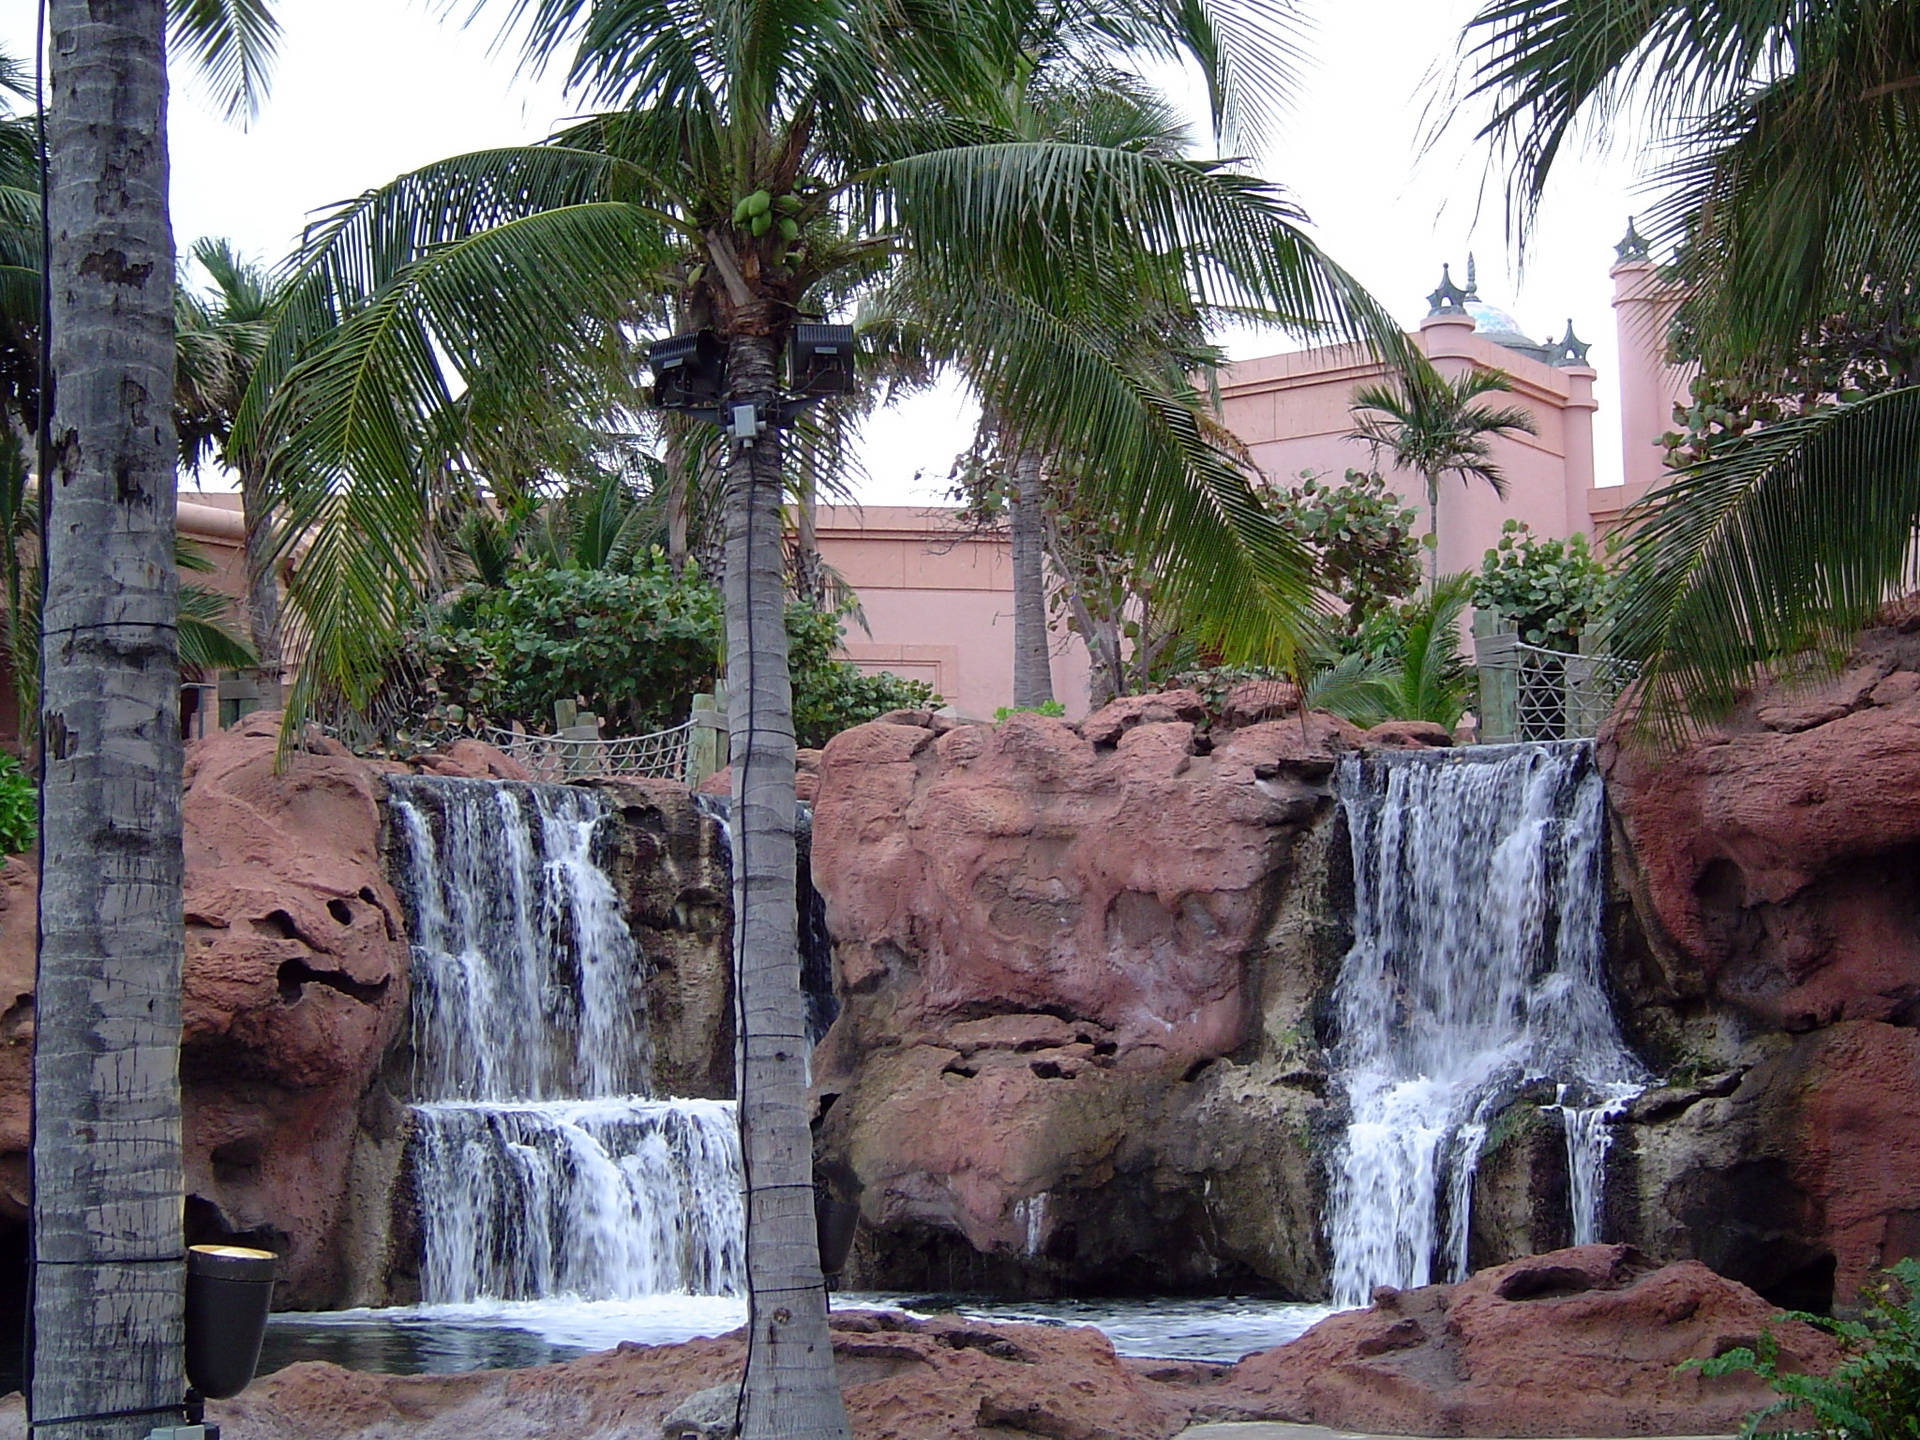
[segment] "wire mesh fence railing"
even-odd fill
[[[1541,741],[1587,738],[1595,735],[1634,674],[1628,664],[1605,655],[1585,655],[1530,645],[1510,632],[1476,636],[1476,659],[1480,680],[1479,738],[1484,742]]]

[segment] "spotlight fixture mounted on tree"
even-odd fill
[[[647,358],[654,377],[653,402],[659,408],[679,411],[721,428],[737,445],[749,446],[769,423],[785,427],[805,408],[831,396],[851,394],[856,388],[853,327],[848,324],[802,323],[794,325],[789,338],[787,390],[768,407],[723,403],[727,371],[725,347],[711,329],[673,336],[647,346]]]

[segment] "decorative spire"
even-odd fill
[[[1465,294],[1468,299],[1478,298],[1477,284],[1476,261],[1474,253],[1470,251],[1467,260],[1467,277]]]
[[[1648,260],[1650,256],[1648,241],[1637,232],[1634,221],[1634,217],[1630,216],[1626,234],[1616,246],[1616,264],[1622,264],[1633,261]]]
[[[1569,318],[1564,336],[1558,342],[1548,342],[1552,353],[1551,365],[1558,368],[1582,367],[1588,365],[1589,344],[1580,340],[1575,334],[1571,318]]]
[[[1443,275],[1439,286],[1427,297],[1430,305],[1429,318],[1442,315],[1465,314],[1465,301],[1471,296],[1471,290],[1462,290],[1452,281],[1449,266],[1443,263]]]

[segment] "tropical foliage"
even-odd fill
[[[1352,406],[1357,424],[1350,436],[1372,446],[1377,465],[1383,454],[1399,467],[1421,477],[1425,486],[1429,525],[1424,541],[1429,550],[1429,585],[1438,585],[1437,511],[1440,480],[1448,475],[1483,481],[1504,498],[1506,479],[1492,457],[1491,439],[1508,433],[1536,433],[1532,414],[1522,406],[1494,406],[1478,403],[1483,396],[1511,392],[1511,378],[1503,371],[1474,369],[1452,379],[1442,375],[1424,356],[1408,355],[1394,379],[1361,387],[1353,395]]]
[[[1920,1261],[1905,1258],[1892,1266],[1869,1294],[1861,1318],[1849,1320],[1791,1311],[1786,1318],[1816,1327],[1837,1338],[1848,1357],[1828,1375],[1810,1374],[1784,1366],[1776,1336],[1764,1331],[1755,1343],[1687,1366],[1710,1378],[1745,1372],[1759,1374],[1779,1396],[1779,1400],[1750,1417],[1742,1433],[1746,1437],[1768,1436],[1783,1440],[1916,1440],[1920,1435]]]
[[[1348,635],[1356,634],[1366,621],[1419,586],[1420,542],[1415,511],[1403,505],[1379,473],[1348,469],[1340,482],[1304,473],[1299,484],[1271,494],[1278,520],[1310,552],[1320,584],[1341,606],[1340,628]]]
[[[0,852],[9,855],[22,853],[33,845],[37,832],[38,793],[35,778],[23,770],[19,762],[10,756],[0,756]]]
[[[1920,391],[1907,384],[1860,399],[1824,347],[1908,313],[1920,264],[1920,10],[1864,0],[1805,6],[1743,0],[1490,0],[1467,31],[1473,91],[1491,107],[1485,130],[1512,162],[1512,214],[1523,227],[1530,222],[1553,168],[1582,134],[1603,139],[1632,123],[1665,159],[1652,178],[1658,197],[1648,229],[1669,253],[1681,329],[1714,384],[1695,462],[1650,496],[1635,515],[1612,644],[1642,668],[1641,717],[1666,738],[1722,713],[1762,677],[1786,668],[1811,677],[1837,655],[1881,604],[1914,584],[1920,481],[1914,446]],[[1802,408],[1806,380],[1837,384],[1830,408]],[[1756,396],[1765,411],[1779,398],[1778,415],[1745,413]],[[1715,431],[1744,431],[1744,439],[1713,441]],[[1900,360],[1883,378],[1910,380]]]
[[[573,700],[599,717],[609,735],[636,735],[669,727],[685,718],[693,695],[713,689],[720,650],[722,598],[691,564],[676,574],[663,552],[655,549],[620,568],[537,565],[515,567],[497,586],[473,585],[432,612],[401,653],[407,672],[428,683],[437,703],[459,706],[465,717],[505,727],[517,721],[536,733],[552,728],[555,700]],[[929,686],[890,675],[867,676],[834,655],[843,633],[837,617],[796,601],[787,606],[786,624],[792,663],[796,740],[816,748],[841,730],[891,710],[936,703]]]
[[[1581,651],[1583,637],[1603,628],[1615,588],[1615,576],[1603,560],[1591,552],[1584,534],[1577,532],[1565,540],[1535,537],[1526,523],[1509,519],[1503,523],[1501,538],[1486,554],[1472,590],[1472,603],[1478,610],[1494,612],[1528,644],[1567,652]]]

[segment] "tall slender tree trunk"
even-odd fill
[[[1037,707],[1055,700],[1051,679],[1045,588],[1045,522],[1043,506],[1043,459],[1039,453],[1023,446],[1015,454],[1009,520],[1014,592],[1014,705],[1021,707]]]
[[[284,671],[277,581],[274,571],[274,547],[265,477],[256,463],[248,462],[242,468],[241,487],[245,534],[246,609],[251,643],[257,657],[262,707],[279,709]]]
[[[1425,477],[1429,518],[1428,545],[1428,590],[1430,595],[1437,589],[1438,571],[1438,542],[1437,527],[1438,475],[1430,474]]]
[[[817,606],[824,602],[824,588],[817,534],[817,493],[816,458],[810,450],[803,449],[799,456],[799,491],[796,509],[796,532],[794,590],[797,597]]]
[[[693,448],[687,435],[676,426],[669,429],[665,439],[664,452],[666,487],[664,510],[667,534],[667,550],[670,566],[676,574],[684,569],[689,552],[690,473],[695,462]]]
[[[172,299],[174,263],[168,209],[164,0],[52,0],[52,100],[49,119],[55,466],[44,492],[48,510],[41,727],[44,761],[34,1093],[31,1420],[46,1440],[130,1440],[169,1420],[160,1412],[75,1420],[114,1411],[150,1412],[179,1404],[183,1394],[183,1196],[178,1069],[182,945],[181,762],[176,616]]]
[[[834,1370],[814,1212],[811,1136],[807,1108],[807,1039],[797,943],[795,880],[795,750],[783,591],[781,433],[772,423],[749,449],[733,446],[725,482],[726,566],[723,589],[728,653],[727,674],[733,784],[736,979],[743,1050],[740,1119],[748,1192],[749,1349],[742,1434],[745,1440],[846,1440],[850,1432]],[[767,414],[774,399],[777,349],[771,321],[746,311],[729,348],[728,396],[733,404],[758,403]]]

